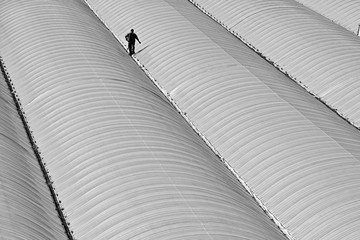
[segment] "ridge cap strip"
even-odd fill
[[[0,64],[1,72],[3,75],[10,91],[20,117],[22,122],[31,146],[34,152],[36,159],[37,159],[47,186],[48,186],[52,198],[57,212],[66,234],[69,240],[75,240],[73,236],[73,232],[70,228],[70,223],[68,222],[64,213],[64,209],[61,205],[61,201],[58,199],[58,195],[55,190],[53,186],[53,182],[46,167],[46,163],[44,163],[42,158],[38,147],[30,129],[28,122],[26,118],[25,113],[21,105],[21,102],[17,94],[8,72],[6,66],[2,57],[0,55]]]

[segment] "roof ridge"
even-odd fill
[[[66,234],[69,240],[73,240],[74,239],[73,235],[73,231],[69,227],[70,223],[68,222],[64,213],[64,208],[63,208],[53,185],[53,181],[52,181],[48,171],[42,158],[39,148],[36,143],[35,139],[29,126],[25,114],[24,110],[21,105],[21,102],[17,94],[8,72],[3,59],[0,55],[0,65],[1,71],[4,77],[17,109],[17,111],[20,117],[22,122],[31,146],[34,152],[36,159],[37,159],[47,186],[48,186],[52,198],[57,212]]]

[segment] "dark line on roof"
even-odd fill
[[[53,186],[53,182],[50,177],[43,161],[40,155],[39,149],[33,136],[29,126],[22,108],[20,100],[17,95],[8,72],[1,56],[0,57],[0,65],[1,71],[4,77],[10,91],[20,117],[31,145],[44,177],[46,183],[49,189],[57,212],[66,234],[69,240],[73,240],[73,231],[71,231],[69,227],[70,223],[66,219],[66,217],[63,212],[64,208],[60,204],[60,202]]]

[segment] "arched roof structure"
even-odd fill
[[[186,115],[215,148],[230,164],[268,208],[296,239],[337,239],[340,235],[344,238],[353,236],[354,229],[360,224],[353,221],[359,213],[358,193],[354,193],[360,188],[359,161],[359,153],[360,136],[358,131],[293,81],[280,72],[219,25],[196,9],[187,1],[144,1],[128,2],[87,0],[89,4],[108,27],[122,40],[130,25],[138,33],[144,44],[138,45],[139,53],[135,56],[174,100]],[[349,184],[353,189],[352,194],[348,190]]]
[[[265,56],[289,74],[301,85],[359,128],[360,124],[360,95],[358,89],[360,89],[360,71],[358,67],[360,63],[360,38],[342,27],[330,21],[320,14],[294,1],[281,0],[277,1],[258,0],[254,1],[218,1],[196,0],[194,2],[228,28],[244,39]],[[351,7],[349,1],[345,1],[344,5]]]
[[[4,34],[0,45],[5,64],[42,158],[53,181],[74,239],[273,239],[286,239],[283,234],[229,170],[202,140],[138,66],[133,61],[113,36],[85,5],[79,1],[53,2],[49,4],[43,1],[38,2],[19,1],[3,4],[1,15],[7,26],[1,29]]]
[[[331,239],[353,239],[359,235],[360,191],[360,135],[359,131],[262,58],[220,25],[197,9],[188,1],[153,0],[127,1],[112,0],[104,1],[25,1],[5,2],[0,9],[1,33],[0,50],[12,84],[27,121],[25,126],[31,130],[39,154],[46,167],[62,206],[62,210],[75,239]],[[124,35],[133,27],[142,42],[133,60],[121,45]],[[32,231],[39,228],[28,225]]]

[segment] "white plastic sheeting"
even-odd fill
[[[355,33],[357,33],[360,22],[360,1],[356,0],[319,0],[315,1],[309,0],[295,0],[298,2],[313,10],[326,17],[332,21],[338,24]]]
[[[137,46],[138,52],[136,56],[158,82],[169,94],[199,130],[231,165],[295,239],[353,239],[360,234],[360,148],[360,136],[359,131],[346,122],[294,82],[278,71],[219,25],[203,14],[187,1],[156,0],[150,1],[106,1],[88,0],[87,2],[110,29],[121,39],[133,27],[143,44]],[[286,63],[292,64],[301,62],[295,57],[294,62],[287,59],[289,48],[293,45],[292,56],[302,49],[296,46],[308,44],[308,48],[301,52],[312,59],[302,59],[302,64],[318,64],[322,61],[336,68],[328,58],[327,51],[318,51],[311,40],[302,40],[297,37],[291,38],[288,32],[293,23],[300,27],[309,26],[311,31],[319,31],[319,24],[325,24],[318,14],[308,19],[308,11],[287,6],[279,7],[279,1],[268,1],[268,11],[262,11],[261,1],[246,2],[247,8],[243,5],[245,1],[231,1],[233,12],[222,13],[221,18],[234,17],[237,9],[240,17],[247,13],[248,29],[254,32],[257,42],[270,44],[265,49],[272,51]],[[351,48],[354,62],[345,59],[340,65],[341,74],[346,75],[346,67],[354,75],[357,70],[357,62],[356,49]],[[348,37],[350,33],[343,29],[344,34],[335,35],[352,46],[358,44],[356,39]],[[271,18],[289,18],[291,14],[295,21],[288,20],[289,25],[284,28],[285,20],[273,27]],[[336,33],[342,29],[330,25],[322,31],[332,31]],[[327,78],[323,83],[319,83],[319,89],[323,91],[329,82]],[[347,49],[335,44],[335,54]],[[351,87],[355,88],[358,83],[349,81]],[[325,47],[330,47],[326,43],[333,43],[333,38],[325,42]],[[321,74],[331,74],[318,67]],[[319,74],[314,70],[303,74]],[[270,35],[260,37],[259,31]],[[272,46],[277,44],[277,48],[269,47],[272,40]],[[302,69],[307,69],[306,65],[298,67]],[[315,39],[319,38],[319,34],[314,34]],[[214,5],[214,9],[223,9]],[[299,18],[298,10],[302,11]],[[349,99],[345,105],[350,104]],[[357,102],[352,107],[356,108]]]
[[[210,149],[133,61],[112,35],[81,1],[24,1],[2,1],[0,33],[4,36],[0,40],[0,49],[42,157],[50,173],[75,239],[286,239],[283,234],[250,196],[231,172]]]
[[[25,239],[29,240],[54,239],[67,239],[64,229],[58,216],[48,187],[45,182],[43,175],[30,143],[10,92],[6,83],[2,72],[0,72],[0,239]]]
[[[310,92],[318,97],[333,109],[358,127],[360,127],[360,67],[360,38],[343,28],[327,19],[321,15],[294,1],[276,0],[278,1],[254,0],[236,1],[238,0],[223,1],[195,0],[199,5],[224,24],[229,29],[235,32],[256,48],[263,54],[282,68],[301,84]]]

